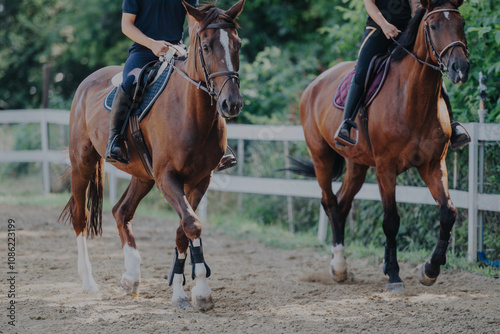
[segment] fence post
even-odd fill
[[[237,157],[238,165],[237,172],[238,176],[243,176],[244,168],[244,160],[245,155],[244,150],[244,140],[242,139],[238,139],[237,150]],[[241,210],[242,206],[243,198],[243,193],[238,193],[237,202],[237,206],[238,210]]]
[[[477,260],[478,240],[478,208],[477,204],[478,192],[478,124],[473,122],[470,130],[471,142],[469,145],[469,159],[468,192],[468,258],[469,262],[473,262]]]
[[[320,204],[319,220],[318,225],[318,239],[322,242],[326,242],[328,223],[328,218],[325,211],[324,210],[322,205]]]
[[[50,187],[50,164],[48,159],[49,143],[48,124],[47,119],[46,110],[42,109],[41,111],[42,115],[42,119],[40,123],[41,129],[41,146],[44,158],[43,157],[42,166],[43,188],[43,192],[46,194],[50,193],[51,188]]]
[[[287,196],[287,211],[288,215],[289,231],[293,233],[295,232],[294,218],[293,211],[293,201],[291,196]],[[285,163],[286,175],[286,179],[290,179],[291,174],[289,170],[290,166],[289,157],[289,143],[288,141],[284,141],[284,151]]]

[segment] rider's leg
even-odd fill
[[[344,146],[352,146],[356,145],[356,140],[350,137],[350,129],[356,126],[354,122],[357,110],[361,102],[363,96],[366,77],[371,60],[375,55],[385,53],[393,41],[387,40],[379,27],[366,26],[356,65],[356,73],[351,83],[347,97],[343,117],[343,121],[336,133],[335,138],[337,145]]]
[[[445,86],[443,81],[442,87],[441,94],[446,104],[449,115],[452,132],[450,139],[450,147],[454,150],[464,146],[471,142],[471,139],[468,133],[461,123],[454,121],[452,109],[449,97]]]

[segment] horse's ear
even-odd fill
[[[420,5],[423,9],[424,8],[428,9],[429,7],[429,0],[420,0]]]
[[[451,2],[455,4],[457,8],[461,6],[464,2],[464,0],[452,0]]]
[[[245,2],[245,0],[240,0],[228,10],[226,12],[227,15],[234,19],[236,19],[241,12],[242,12]]]
[[[196,21],[201,22],[203,21],[204,16],[203,12],[202,12],[188,3],[184,0],[182,0],[182,4],[183,4],[188,14],[188,21],[191,26],[191,18],[194,18]]]

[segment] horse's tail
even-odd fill
[[[87,192],[87,207],[90,213],[87,229],[87,233],[92,237],[102,235],[102,216],[103,196],[104,170],[103,159],[99,159],[96,164],[96,169],[94,174],[90,180]],[[69,220],[74,226],[75,222],[75,212],[76,208],[73,194],[58,218],[59,223],[65,224]],[[65,172],[69,173],[71,169]]]
[[[305,176],[310,177],[316,177],[314,166],[313,162],[311,160],[303,158],[304,159],[297,159],[289,157],[292,163],[292,167],[286,169],[296,174]],[[345,165],[345,159],[341,155],[334,151],[334,162],[333,169],[332,180],[336,180],[343,174]]]

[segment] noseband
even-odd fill
[[[460,11],[456,9],[438,9],[427,13],[424,18],[424,30],[425,42],[428,54],[430,55],[429,44],[432,52],[432,53],[436,59],[438,66],[431,64],[420,59],[413,53],[408,50],[396,40],[393,38],[391,38],[395,44],[402,48],[405,52],[411,56],[421,64],[426,65],[437,71],[441,72],[442,75],[445,75],[448,70],[448,66],[443,63],[442,60],[443,55],[448,51],[452,52],[453,48],[457,46],[462,47],[464,50],[466,57],[468,57],[468,49],[466,44],[460,41],[455,41],[449,44],[439,52],[437,51],[430,32],[429,27],[427,20],[431,15],[443,12],[457,12],[460,16]]]
[[[213,99],[217,101],[224,87],[229,80],[235,79],[238,86],[239,87],[240,82],[238,73],[234,71],[223,71],[217,72],[210,74],[207,68],[202,47],[199,33],[206,29],[214,29],[235,28],[235,24],[227,22],[222,23],[210,24],[206,26],[203,30],[198,29],[196,37],[196,42],[198,49],[198,53],[204,74],[207,91]],[[220,76],[226,76],[226,77],[218,92],[217,93],[214,87],[213,79]],[[196,60],[195,65],[196,67]]]
[[[455,41],[449,44],[439,52],[437,51],[430,32],[429,27],[427,20],[431,15],[443,12],[454,12],[460,14],[459,10],[455,9],[439,9],[428,13],[424,18],[425,30],[425,36],[426,46],[429,53],[428,45],[430,45],[433,54],[437,61],[440,70],[443,74],[448,71],[448,66],[443,63],[442,58],[445,53],[450,50],[450,54],[456,46],[462,47],[467,58],[468,56],[468,50],[467,45],[460,41]]]

